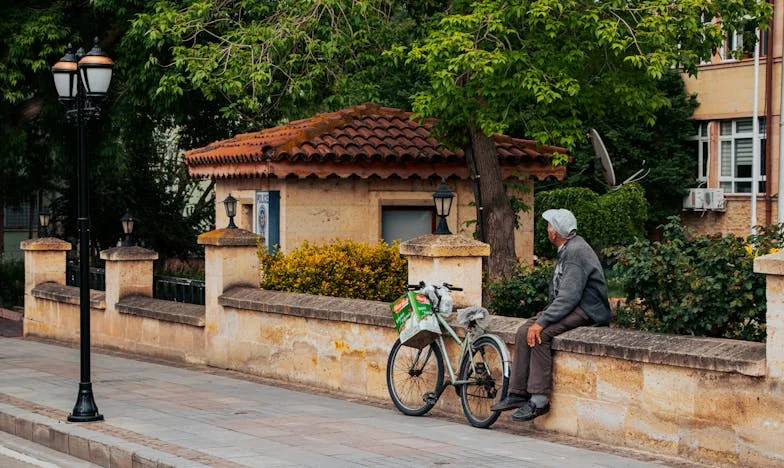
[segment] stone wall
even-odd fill
[[[780,466],[784,461],[784,422],[784,385],[765,378],[765,344],[740,341],[659,335],[624,330],[588,327],[569,332],[556,339],[553,405],[551,413],[530,423],[532,428],[708,462],[740,464],[746,466]],[[168,314],[147,311],[111,316],[94,309],[94,345],[143,354],[199,362],[202,358],[217,366],[337,392],[345,396],[388,402],[385,374],[388,352],[397,337],[385,303],[267,291],[239,286],[221,294],[223,332],[234,337],[217,350],[198,337],[204,330],[198,318],[189,324],[171,322],[172,316],[183,304],[169,303]],[[78,310],[66,297],[52,294],[52,282],[35,288],[46,320],[59,325],[36,329],[26,316],[26,334],[73,341],[78,329]],[[521,319],[492,317],[489,330],[500,335],[513,350],[513,335]],[[446,391],[435,409],[458,416],[463,414],[454,391]],[[154,308],[156,301],[132,296],[117,304],[117,310]],[[456,357],[458,349],[453,345],[449,351]],[[79,298],[74,287],[69,297]]]
[[[93,346],[135,353],[153,357],[162,357],[196,363],[205,363],[204,332],[204,307],[136,296],[127,296],[115,304],[106,304],[103,291],[91,291],[91,337]],[[31,292],[37,303],[36,308],[26,308],[24,316],[24,336],[33,336],[78,344],[80,330],[79,291],[77,287],[60,285],[52,282],[38,284]]]
[[[783,466],[784,458],[784,325],[784,252],[755,259],[755,271],[768,274],[768,341],[764,343],[653,334],[619,329],[587,327],[565,333],[554,340],[555,357],[553,407],[549,414],[527,424],[533,429],[559,432],[587,439],[685,457],[713,464],[737,464],[745,466]],[[207,364],[338,392],[345,396],[389,402],[385,376],[388,352],[397,337],[387,304],[383,303],[260,290],[257,285],[258,258],[254,256],[256,237],[244,230],[221,229],[199,236],[205,246],[207,279],[207,307],[151,299],[153,252],[135,248],[111,249],[102,253],[107,263],[107,293],[93,292],[91,310],[93,345],[135,353]],[[65,246],[55,241],[35,240],[26,246],[25,335],[74,342],[79,334],[78,288],[64,286]],[[523,320],[509,317],[491,317],[488,331],[500,335],[513,352],[514,333]],[[447,389],[435,410],[460,416],[461,409],[455,393]],[[450,355],[457,356],[457,347],[451,344]],[[510,424],[507,415],[499,423]]]

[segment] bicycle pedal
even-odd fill
[[[436,403],[437,401],[437,397],[435,393],[431,392],[428,392],[423,395],[423,399],[426,404],[431,405]]]

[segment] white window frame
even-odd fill
[[[701,21],[703,25],[713,23],[713,18],[706,15],[709,15],[703,11],[700,15],[700,21]],[[708,65],[712,63],[712,56],[708,56],[710,57],[704,58],[704,57],[700,59],[700,65]],[[703,35],[703,37],[703,42],[705,39]]]
[[[737,131],[738,122],[747,121],[751,121],[751,117],[747,118],[720,121],[719,126],[718,165],[719,187],[724,189],[725,193],[730,193],[751,194],[751,189],[747,192],[739,192],[736,186],[740,183],[749,183],[753,182],[752,177],[736,177],[736,141],[743,139],[751,139],[753,144],[754,135],[753,131],[741,132]],[[758,138],[760,146],[760,150],[759,155],[761,160],[759,167],[761,173],[758,180],[763,186],[767,183],[763,158],[764,147],[766,140],[765,117],[759,117],[759,133]],[[723,150],[724,146],[723,142],[730,141],[730,175],[723,175],[724,171],[723,162]],[[731,130],[729,134],[723,135],[721,131],[721,123],[731,122]],[[758,190],[759,194],[765,190]]]
[[[737,62],[737,60],[728,53],[743,48],[743,31],[728,31],[726,37],[719,50],[720,56],[722,62]],[[767,56],[767,49],[769,46],[768,30],[762,31],[758,27],[755,31],[755,35],[759,38],[759,56],[762,58]],[[743,60],[753,59],[753,51],[750,57],[745,57],[744,55]]]
[[[710,129],[710,121],[696,121],[697,125],[697,135],[690,139],[697,143],[697,181],[704,183],[707,183],[710,152],[710,143],[709,139]]]

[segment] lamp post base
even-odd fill
[[[79,391],[76,403],[72,412],[66,419],[70,422],[91,422],[104,420],[103,415],[99,414],[93,395],[91,382],[79,382]]]

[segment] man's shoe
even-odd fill
[[[508,395],[507,397],[495,404],[490,407],[491,411],[505,411],[519,408],[523,405],[529,401],[530,397],[515,395]]]
[[[539,408],[535,406],[532,402],[529,401],[512,414],[512,419],[519,421],[529,421],[548,412],[550,408],[550,404],[548,403],[543,407]]]

